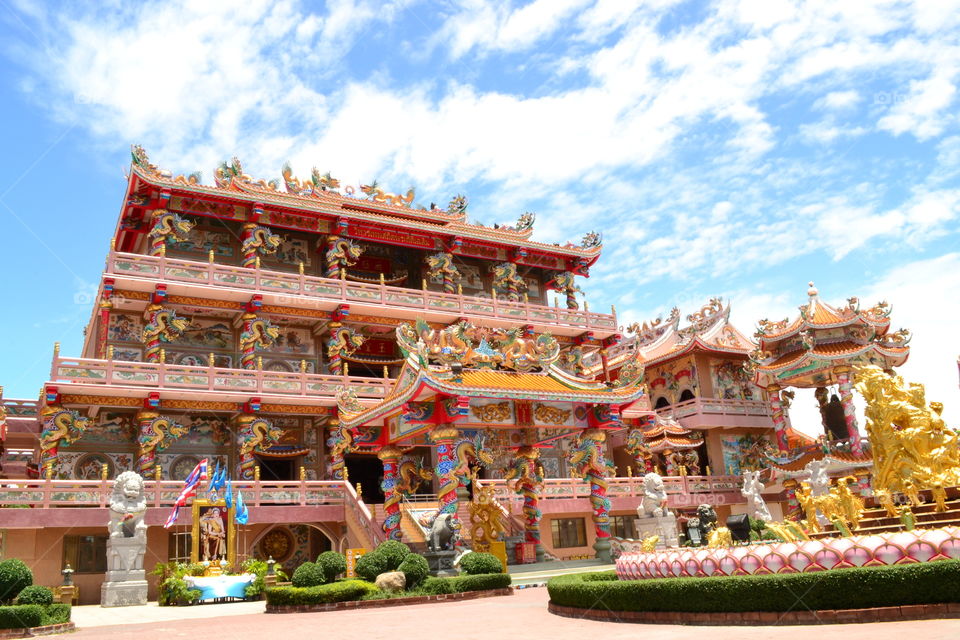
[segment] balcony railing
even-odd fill
[[[456,316],[489,318],[520,323],[560,325],[583,330],[614,332],[618,328],[615,315],[526,303],[515,303],[497,299],[403,288],[394,286],[363,283],[276,271],[119,252],[109,252],[107,264],[107,274],[123,275],[156,280],[243,290],[258,293],[268,292],[322,299],[334,306],[338,304],[368,304],[419,311],[450,314]]]
[[[334,399],[337,387],[346,386],[356,391],[358,398],[382,399],[395,382],[388,379],[240,369],[79,358],[67,358],[56,355],[53,360],[50,374],[52,382],[68,382],[82,384],[186,390],[249,394],[277,394],[315,398]]]
[[[737,476],[668,476],[663,478],[669,506],[688,506],[711,501],[707,496],[711,494],[734,494],[738,496],[742,480]],[[542,501],[585,499],[590,498],[590,484],[581,479],[545,479],[541,497]],[[608,479],[607,496],[612,499],[623,498],[643,499],[644,493],[643,477],[617,477]],[[482,480],[484,486],[494,486],[494,498],[505,505],[510,504],[512,512],[519,512],[523,498],[508,488],[504,480]]]
[[[678,419],[695,414],[710,414],[734,416],[770,416],[770,410],[767,402],[750,400],[707,398],[697,398],[657,409],[657,413],[670,415]]]
[[[30,418],[37,417],[39,410],[39,401],[35,400],[13,399],[0,399],[0,405],[4,410],[8,418],[15,418],[19,417]]]

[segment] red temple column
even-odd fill
[[[772,385],[767,388],[769,402],[776,435],[777,446],[780,453],[784,453],[789,450],[789,446],[787,437],[786,412],[780,393],[780,387],[776,385]]]
[[[847,431],[852,453],[858,456],[863,456],[863,448],[857,424],[853,399],[853,389],[851,371],[850,367],[838,367],[834,369],[841,397],[841,401],[843,408]]]
[[[400,508],[402,497],[398,487],[398,465],[401,452],[396,446],[386,446],[379,451],[377,455],[383,464],[383,479],[381,483],[381,488],[384,494],[384,505],[385,519],[383,525],[383,529],[388,539],[400,541],[402,537],[402,532],[400,526],[401,517]]]

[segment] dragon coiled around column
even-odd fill
[[[494,462],[494,457],[486,444],[486,435],[482,432],[472,439],[464,439],[457,442],[454,446],[454,454],[456,462],[455,474],[463,485],[469,485],[472,478],[469,465],[472,460],[483,467],[491,466]]]
[[[496,292],[505,296],[508,301],[515,302],[520,301],[521,294],[527,290],[527,285],[524,279],[518,275],[516,263],[504,262],[492,266],[493,278],[493,285]]]
[[[261,225],[252,225],[244,229],[243,239],[241,249],[243,255],[242,266],[250,269],[256,265],[256,259],[257,255],[269,255],[275,253],[281,244],[281,238],[278,234],[274,234],[269,228]]]
[[[145,362],[159,362],[160,356],[161,343],[170,343],[179,338],[188,325],[188,321],[184,318],[177,315],[174,310],[163,308],[159,305],[152,305],[148,308],[149,320],[144,326],[141,333],[141,341],[146,345],[145,352]]]
[[[329,236],[327,242],[327,250],[325,254],[326,264],[326,277],[330,279],[335,279],[339,278],[340,270],[355,264],[363,253],[364,248],[347,238],[341,238],[337,236]]]
[[[240,334],[241,364],[243,369],[251,370],[256,369],[255,354],[256,349],[267,349],[274,345],[280,334],[280,329],[266,319],[257,317],[256,314],[248,313],[243,316],[243,329]]]
[[[451,294],[456,294],[456,284],[461,281],[462,276],[454,263],[454,257],[452,253],[444,252],[440,252],[426,257],[426,261],[429,268],[428,275],[431,278],[442,278],[444,293]]]
[[[240,418],[240,427],[238,434],[240,439],[239,454],[240,479],[252,480],[254,476],[255,459],[253,454],[257,451],[263,451],[278,443],[283,434],[283,430],[275,426],[269,421],[263,418],[245,415]]]
[[[89,425],[89,417],[81,416],[77,411],[65,409],[61,407],[46,407],[43,411],[43,429],[40,436],[40,465],[44,476],[50,469],[50,473],[55,474],[59,463],[58,451],[60,445],[73,443],[80,438]]]
[[[386,515],[383,525],[383,529],[390,539],[400,540],[402,536],[400,525],[402,517],[400,510],[400,504],[404,497],[416,491],[422,481],[433,479],[433,472],[424,468],[422,460],[405,457],[397,461],[395,457],[392,462],[390,457],[381,457],[384,463],[384,476],[381,485],[384,495],[384,511]],[[392,464],[396,464],[395,469],[387,468]]]
[[[357,430],[349,428],[340,423],[330,425],[326,442],[328,456],[330,461],[328,473],[331,480],[345,480],[345,463],[344,456],[352,450],[358,434]]]
[[[151,241],[150,256],[159,256],[163,254],[165,245],[176,242],[183,242],[187,240],[190,232],[195,224],[182,218],[178,214],[162,209],[156,209],[152,216],[153,225],[148,235]]]
[[[606,477],[614,473],[614,465],[603,455],[603,448],[606,437],[604,432],[599,429],[587,429],[578,437],[568,455],[568,460],[572,467],[575,474],[581,476],[591,484],[591,494],[590,498],[594,513],[594,521],[597,531],[597,537],[602,538],[609,537],[609,519],[610,501],[606,494],[608,483]]]
[[[544,476],[542,467],[539,463],[539,449],[529,446],[523,446],[516,452],[516,456],[512,458],[504,476],[507,485],[513,492],[523,495],[523,505],[522,509],[525,520],[525,541],[529,543],[540,544],[540,524],[542,513],[538,506],[539,498],[543,486]]]
[[[576,298],[576,293],[583,293],[581,288],[575,283],[575,275],[569,271],[565,271],[556,274],[550,282],[548,286],[552,289],[556,290],[565,294],[567,308],[575,310],[580,308]]]
[[[329,337],[327,341],[327,354],[329,362],[329,368],[331,375],[341,375],[343,370],[342,357],[351,355],[364,344],[366,338],[352,328],[347,326],[340,326],[331,329]]]
[[[626,438],[625,449],[634,458],[636,462],[642,464],[645,471],[652,471],[651,456],[652,454],[647,444],[642,429],[636,428],[629,431]]]
[[[138,469],[140,474],[145,477],[149,477],[156,465],[156,454],[164,451],[172,441],[177,439],[186,434],[189,429],[167,417],[151,412],[141,412],[138,417],[139,421],[138,454]]]

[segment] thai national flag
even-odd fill
[[[164,525],[164,528],[169,528],[176,522],[180,507],[185,505],[189,498],[195,497],[197,489],[201,482],[207,479],[208,459],[202,459],[185,481],[185,485],[177,499],[170,515]]]

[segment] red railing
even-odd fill
[[[241,393],[246,394],[275,394],[334,399],[337,387],[346,386],[356,391],[358,398],[382,399],[395,382],[390,379],[357,377],[196,366],[79,358],[66,358],[56,355],[51,364],[50,381],[82,384]]]
[[[111,251],[108,256],[106,273],[113,275],[133,277],[258,292],[268,292],[326,300],[333,306],[346,303],[369,304],[391,308],[446,313],[456,316],[490,318],[520,323],[566,326],[580,330],[614,332],[618,329],[616,315],[569,309],[529,303],[516,303],[464,294],[449,294],[385,285],[364,283],[277,271]]]

